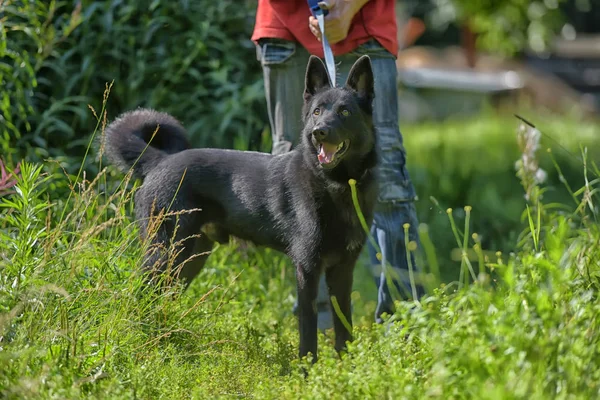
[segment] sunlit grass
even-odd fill
[[[70,202],[58,202],[48,188],[63,176],[45,175],[45,167],[22,162],[14,193],[0,197],[0,397],[10,398],[261,398],[272,399],[457,398],[588,399],[598,397],[600,388],[600,301],[600,232],[596,223],[597,173],[591,159],[586,160],[588,181],[581,190],[573,189],[574,202],[561,208],[549,207],[539,198],[522,220],[518,249],[500,255],[481,246],[480,231],[473,234],[470,219],[478,218],[478,208],[464,207],[466,218],[459,220],[452,211],[447,234],[461,251],[453,280],[442,285],[436,262],[443,258],[428,239],[427,226],[421,227],[428,295],[419,302],[398,302],[398,312],[382,325],[372,324],[376,291],[364,257],[356,270],[353,298],[355,339],[341,361],[333,349],[333,334],[329,331],[319,339],[320,357],[305,379],[301,366],[309,365],[296,359],[298,340],[294,314],[294,269],[287,258],[273,251],[233,243],[216,247],[204,270],[185,293],[176,284],[159,293],[149,289],[138,269],[144,249],[132,218],[131,185],[121,184],[114,172],[104,171],[95,180],[73,182]]]

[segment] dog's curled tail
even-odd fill
[[[186,131],[180,123],[171,115],[150,109],[138,109],[121,115],[106,127],[104,149],[109,161],[125,172],[133,169],[134,176],[143,179],[165,156],[185,150],[191,147],[186,135]]]

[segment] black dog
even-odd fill
[[[292,259],[296,267],[299,307],[300,357],[312,352],[315,362],[317,357],[317,323],[316,300],[320,274],[325,273],[330,295],[335,297],[346,320],[351,324],[351,292],[354,266],[366,239],[352,201],[349,180],[355,179],[360,206],[367,222],[371,222],[377,191],[375,174],[376,158],[375,135],[372,123],[373,77],[370,59],[364,55],[353,65],[344,88],[332,88],[323,61],[312,56],[307,67],[303,114],[304,126],[300,144],[289,153],[275,156],[264,153],[214,149],[190,149],[183,127],[170,115],[143,109],[126,113],[108,126],[106,133],[106,151],[111,161],[143,180],[143,184],[135,196],[135,210],[144,236],[149,234],[149,221],[162,210],[173,212],[195,209],[201,210],[164,218],[151,242],[165,247],[173,240],[183,245],[173,265],[181,265],[178,275],[189,283],[200,271],[215,241],[227,241],[231,235],[284,252]],[[336,336],[335,349],[341,351],[352,335],[334,311],[333,319]],[[165,269],[167,252],[163,250],[149,254],[145,262],[147,268]]]

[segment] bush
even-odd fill
[[[123,111],[141,106],[152,107],[171,113],[185,123],[196,145],[226,147],[259,148],[264,124],[262,73],[250,37],[256,4],[250,1],[225,1],[217,2],[205,0],[154,1],[140,0],[124,2],[120,0],[104,1],[7,1],[2,5],[5,17],[0,20],[0,80],[4,89],[0,95],[0,133],[2,153],[32,161],[39,161],[48,157],[64,161],[67,155],[77,162],[63,162],[62,166],[72,173],[79,166],[92,132],[99,122],[87,105],[92,105],[102,124],[101,106],[107,83],[113,83],[107,108],[109,120]]]

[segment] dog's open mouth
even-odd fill
[[[339,161],[341,157],[347,150],[349,146],[349,140],[346,140],[336,145],[324,142],[319,145],[319,150],[318,159],[321,164],[325,166],[331,166],[335,165]]]

